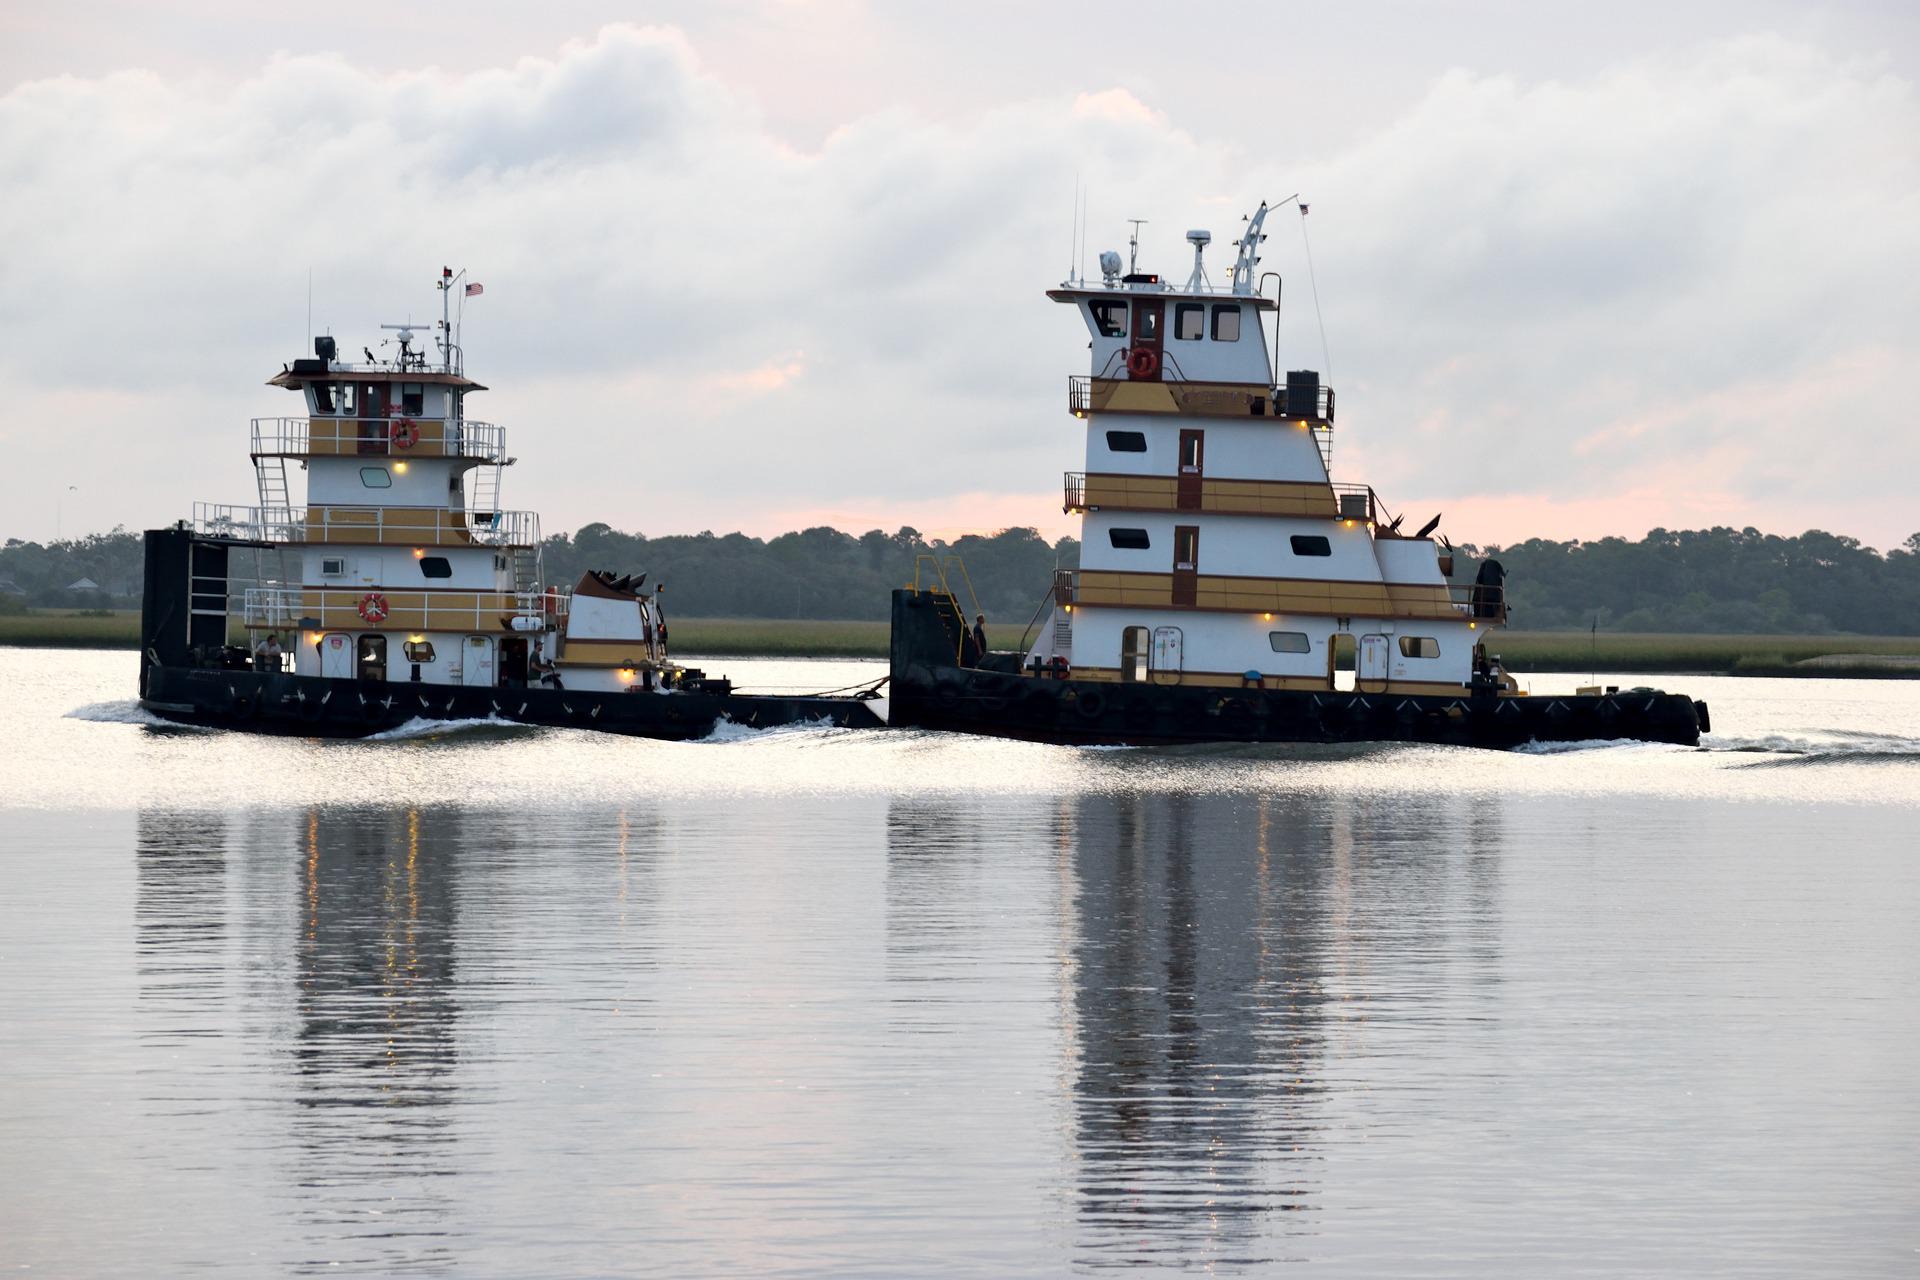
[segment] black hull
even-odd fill
[[[894,596],[889,717],[890,724],[1048,742],[1095,745],[1400,742],[1510,748],[1536,741],[1635,740],[1693,746],[1708,727],[1706,706],[1682,695],[1643,691],[1596,697],[1500,696],[1493,688],[1442,696],[1392,693],[1311,692],[1058,680],[993,668],[1002,655],[991,655],[985,668],[958,666],[959,619],[945,597],[899,590]]]
[[[843,727],[876,728],[884,724],[867,701],[849,697],[782,697],[694,692],[593,693],[545,688],[490,688],[368,683],[352,680],[228,670],[152,666],[147,669],[141,705],[154,714],[175,722],[271,734],[340,738],[365,737],[418,719],[452,721],[490,718],[530,725],[587,729],[655,739],[684,741],[707,737],[723,721],[762,729],[798,723],[820,723]]]

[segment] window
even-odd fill
[[[356,389],[355,384],[340,384],[339,390],[338,411],[342,414],[348,416],[354,416],[356,412]]]
[[[1203,461],[1203,432],[1196,430],[1182,430],[1179,442],[1179,465],[1184,472],[1199,473],[1202,469]]]
[[[1431,659],[1440,657],[1440,651],[1437,639],[1432,637],[1401,636],[1398,640],[1399,649],[1402,657]]]
[[[1241,324],[1241,308],[1233,305],[1215,305],[1212,312],[1212,340],[1230,342],[1239,340]]]
[[[1200,340],[1204,337],[1205,307],[1201,304],[1184,303],[1176,304],[1174,337],[1179,340],[1194,341]]]
[[[1149,549],[1150,541],[1148,533],[1145,529],[1133,528],[1114,528],[1109,531],[1110,543],[1116,549]]]
[[[419,663],[432,663],[435,659],[434,644],[430,641],[408,641],[404,647],[405,655],[410,662]]]
[[[321,563],[321,575],[326,576],[342,576],[345,572],[345,557],[323,557]]]
[[[402,414],[408,416],[422,416],[424,412],[424,385],[416,383],[404,383],[400,389],[400,406]]]
[[[1109,430],[1106,434],[1107,447],[1113,452],[1146,452],[1147,448],[1145,436],[1142,431]]]
[[[1134,318],[1134,335],[1137,340],[1149,343],[1159,341],[1163,304],[1152,303],[1143,305],[1136,310]]]
[[[360,471],[360,476],[363,486],[367,488],[380,489],[390,488],[392,483],[391,477],[387,469],[383,467],[362,467]]]
[[[357,674],[361,680],[385,681],[387,665],[387,639],[384,635],[371,634],[359,636],[357,651]]]
[[[1150,648],[1150,629],[1144,626],[1130,626],[1123,630],[1121,650],[1120,673],[1123,682],[1146,682],[1148,675]]]
[[[1193,570],[1197,564],[1198,527],[1192,526],[1177,526],[1175,530],[1174,553],[1175,569]]]
[[[417,561],[425,578],[432,579],[443,579],[452,577],[451,564],[446,556],[426,556]]]
[[[315,413],[330,415],[335,412],[336,397],[334,384],[326,382],[313,383]]]
[[[1269,633],[1270,648],[1277,653],[1307,653],[1311,651],[1311,641],[1306,633],[1291,631],[1274,631]]]
[[[1294,555],[1301,556],[1326,557],[1331,555],[1330,539],[1321,535],[1292,535],[1290,539],[1291,549]]]
[[[1123,337],[1126,331],[1127,317],[1127,303],[1119,301],[1095,301],[1090,304],[1090,311],[1098,334],[1103,337]]]

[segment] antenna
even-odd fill
[[[1083,284],[1085,279],[1084,263],[1086,239],[1085,230],[1090,192],[1083,190],[1080,212],[1080,222],[1078,264],[1078,272],[1079,282]]]
[[[1134,227],[1129,240],[1130,251],[1129,260],[1129,274],[1137,274],[1137,254],[1139,227],[1147,224],[1148,220],[1142,219],[1126,219]]]
[[[1075,273],[1075,265],[1079,258],[1079,237],[1081,192],[1079,178],[1076,173],[1074,195],[1073,236],[1067,280],[1070,283],[1074,281]]]

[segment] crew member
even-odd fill
[[[987,640],[984,614],[978,614],[971,634],[975,655],[975,665],[982,663],[987,655]]]

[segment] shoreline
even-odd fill
[[[1694,634],[1507,632],[1497,636],[1493,649],[1515,675],[1592,670],[1609,673],[1705,674],[1766,677],[1920,679],[1920,637],[1714,635]],[[739,657],[885,659],[889,651],[886,621],[692,618],[669,622],[675,651],[704,658]],[[45,612],[0,615],[0,648],[137,649],[138,614],[119,610],[107,616]],[[1024,628],[1002,625],[989,627],[990,645],[999,650],[1019,648]]]

